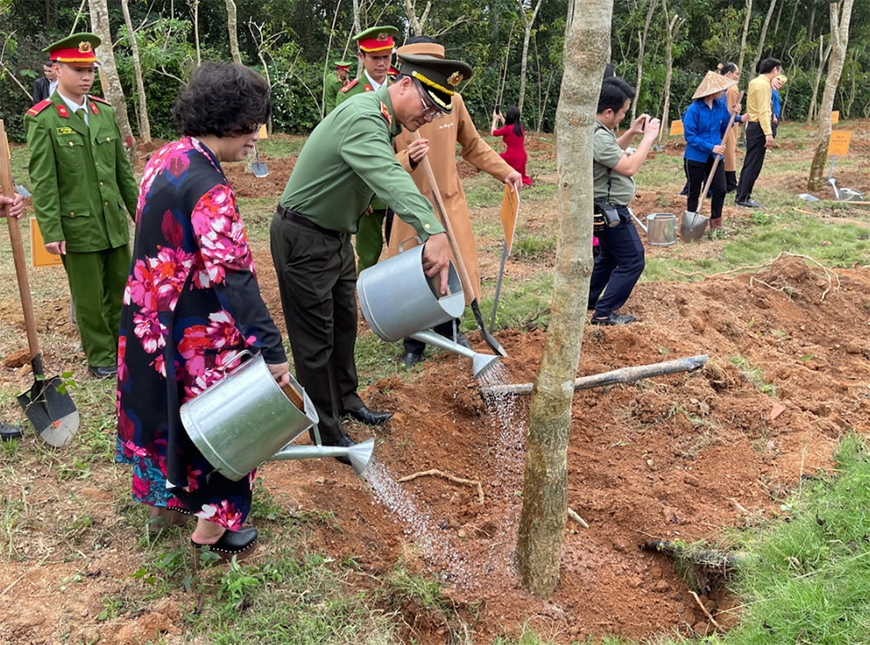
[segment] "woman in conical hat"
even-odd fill
[[[737,82],[713,71],[707,73],[692,97],[693,101],[689,106],[683,116],[684,134],[686,141],[685,164],[689,182],[687,205],[687,212],[697,212],[700,194],[717,156],[723,155],[725,151],[723,136],[732,117],[723,98],[726,90]],[[724,165],[718,163],[710,188],[711,196],[711,211],[710,228],[714,230],[722,227],[722,211],[726,189]],[[741,117],[735,115],[735,120],[740,121]]]

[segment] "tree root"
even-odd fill
[[[449,480],[456,483],[477,486],[479,504],[484,505],[484,495],[482,486],[480,482],[476,480],[471,480],[457,477],[436,469],[426,470],[428,471],[417,472],[399,479],[396,482],[404,483],[423,476],[438,476]]]

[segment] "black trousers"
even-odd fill
[[[701,162],[685,159],[685,165],[688,176],[688,186],[687,211],[694,213],[698,211],[699,198],[714,162],[714,155],[709,155],[705,162]],[[723,164],[719,162],[710,187],[711,203],[711,218],[721,218],[726,190],[725,173]]]
[[[460,319],[458,319],[445,322],[438,325],[433,328],[434,332],[451,340],[454,340],[454,321],[458,332]],[[422,354],[426,346],[424,342],[418,340],[410,337],[405,337],[403,340],[404,349],[406,353]]]
[[[595,318],[605,318],[624,305],[641,275],[645,265],[644,248],[627,208],[619,205],[620,224],[612,228],[607,227],[596,233],[599,239],[600,252],[596,259],[590,280],[589,301],[589,309],[595,308]]]
[[[741,202],[749,200],[752,194],[753,188],[762,168],[766,152],[765,143],[767,138],[758,122],[749,122],[746,131],[746,151],[736,194],[736,201]]]
[[[356,268],[350,234],[326,232],[306,227],[276,212],[270,228],[270,243],[297,379],[311,399],[320,417],[318,427],[324,445],[335,445],[346,435],[340,420],[343,412],[359,409],[364,404],[357,393],[358,383],[354,354],[357,329]]]

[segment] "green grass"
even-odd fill
[[[765,381],[761,368],[752,364],[744,358],[740,356],[733,356],[728,359],[740,372],[743,378],[760,392],[773,397],[777,396],[776,386]]]

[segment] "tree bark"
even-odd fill
[[[199,0],[192,0],[193,14],[193,22],[195,45],[197,66],[201,64],[201,53],[198,18],[199,14]]]
[[[528,52],[531,32],[543,0],[537,0],[535,7],[530,16],[526,16],[526,11],[524,7],[523,0],[517,0],[518,4],[519,14],[522,20],[524,28],[524,37],[521,62],[520,85],[518,104],[518,108],[522,114],[526,84],[526,76],[528,57]]]
[[[834,40],[830,38],[827,48],[824,47],[824,35],[820,36],[819,53],[819,61],[814,82],[812,95],[807,115],[807,124],[813,122],[817,117],[817,104],[818,90],[821,80],[821,76],[826,64],[830,57]]]
[[[144,143],[151,144],[150,124],[148,116],[147,103],[138,46],[129,10],[129,0],[121,0],[122,8],[123,12],[133,59],[135,77],[137,89],[138,103],[138,113],[139,131],[140,137]]]
[[[92,29],[100,38],[102,42],[101,46],[96,49],[95,53],[100,66],[99,70],[102,87],[105,97],[111,104],[115,111],[122,137],[131,144],[127,149],[127,153],[132,163],[135,156],[135,145],[129,121],[124,94],[116,68],[112,45],[113,41],[110,28],[107,4],[107,0],[89,0],[89,5]]]
[[[558,585],[561,545],[567,514],[567,446],[572,416],[573,382],[580,356],[592,262],[592,143],[594,120],[611,30],[612,0],[574,0],[570,0],[576,16],[582,6],[582,20],[573,20],[564,49],[564,72],[556,117],[559,206],[559,239],[551,307],[551,318],[544,351],[531,402],[527,458],[524,476],[523,501],[517,544],[517,565],[523,586],[537,596],[548,597]]]
[[[667,29],[666,50],[665,54],[666,72],[664,91],[664,96],[661,121],[662,125],[659,132],[658,139],[658,144],[662,141],[664,134],[668,129],[669,115],[670,92],[673,73],[673,44],[677,33],[684,20],[676,14],[669,20],[669,16],[666,0],[662,0],[663,10]]]
[[[831,40],[831,53],[828,65],[828,72],[822,101],[819,111],[819,125],[815,155],[812,162],[808,184],[808,190],[812,191],[821,190],[824,185],[824,170],[827,160],[829,138],[832,130],[831,115],[834,99],[840,80],[849,40],[849,32],[853,0],[843,0],[843,3],[831,3],[830,8]]]
[[[242,64],[238,40],[237,19],[237,9],[234,0],[225,0],[227,11],[227,23],[231,56],[235,64]]]
[[[770,0],[770,4],[767,11],[760,36],[758,47],[753,65],[753,69],[757,69],[758,64],[762,58],[763,54],[763,49],[770,21],[772,17],[772,14],[776,5],[776,0]]]
[[[746,45],[750,23],[753,0],[746,0],[746,11],[741,42],[739,59],[738,64],[738,68],[743,74],[743,65],[746,49]],[[752,71],[754,74],[754,68]]]
[[[639,48],[637,64],[637,73],[635,91],[635,98],[632,102],[631,109],[631,121],[633,122],[636,118],[636,114],[637,106],[640,100],[641,86],[643,74],[645,48],[654,11],[659,0],[649,0],[649,5],[647,13],[643,32],[639,37]]]

